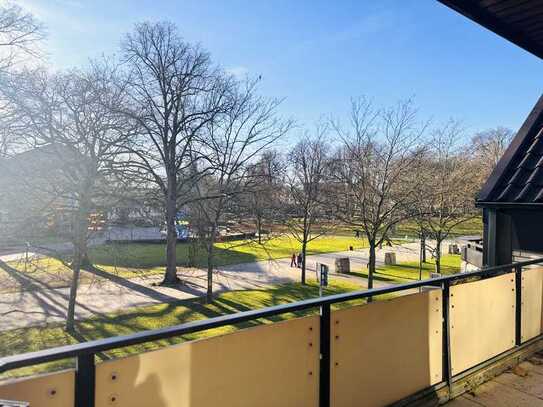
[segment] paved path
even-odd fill
[[[205,295],[206,287],[206,272],[200,269],[180,269],[179,275],[187,283],[176,287],[162,287],[153,285],[161,280],[161,276],[138,278],[128,280],[106,273],[101,274],[90,284],[81,286],[78,292],[77,311],[76,318],[83,318],[115,311],[130,309],[134,307],[174,301]],[[65,288],[52,289],[35,278],[31,283],[34,289],[26,292],[2,294],[0,298],[0,330],[4,330],[61,321],[65,321],[69,289]],[[300,269],[290,267],[290,259],[278,259],[280,260],[261,261],[221,267],[216,271],[214,285],[215,292],[234,290],[263,288],[278,283],[300,281]],[[339,257],[350,257],[352,271],[365,269],[368,259],[368,249],[362,250],[307,256],[308,278],[315,278],[315,262],[329,264],[334,270],[334,260]],[[398,262],[418,259],[418,245],[414,243],[403,245],[377,251],[377,263],[382,264],[385,251],[395,250]],[[366,279],[352,276],[342,276],[332,273],[330,278],[348,279],[366,288],[367,284]],[[375,286],[382,286],[387,284],[375,281]],[[24,276],[29,280],[33,277]]]
[[[506,372],[501,375],[454,400],[446,404],[447,407],[530,407],[543,407],[543,360],[539,354],[524,362],[511,371]]]

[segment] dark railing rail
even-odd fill
[[[379,295],[410,290],[422,287],[439,287],[443,289],[443,321],[444,325],[443,334],[443,381],[447,384],[451,385],[449,321],[448,292],[451,284],[460,280],[492,277],[511,272],[516,272],[518,289],[520,284],[523,267],[543,263],[543,258],[486,268],[476,271],[451,275],[397,285],[393,285],[362,291],[356,291],[316,298],[270,307],[242,312],[154,330],[144,331],[128,335],[101,339],[82,343],[0,358],[0,373],[15,369],[68,358],[77,358],[76,385],[75,383],[76,394],[75,405],[79,407],[94,407],[94,358],[97,353],[127,346],[165,339],[220,327],[293,312],[319,308],[321,321],[321,353],[320,406],[329,406],[330,383],[330,306],[334,304],[353,300],[370,298]],[[521,345],[521,290],[517,289],[516,300],[516,345]]]

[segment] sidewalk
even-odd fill
[[[135,307],[176,301],[205,295],[207,283],[206,271],[201,269],[187,269],[179,268],[179,276],[186,284],[173,287],[164,287],[152,285],[161,281],[162,276],[154,276],[145,278],[125,279],[106,273],[99,273],[93,283],[81,286],[78,292],[78,298],[75,317],[79,319],[111,312],[129,309]],[[0,330],[5,330],[57,322],[65,320],[69,293],[69,288],[52,289],[36,280],[37,289],[32,291],[5,294],[0,297]],[[300,281],[300,269],[290,267],[290,259],[279,259],[233,265],[217,268],[214,277],[214,293],[235,290],[260,289],[279,283]],[[351,261],[351,270],[359,270],[365,268],[368,260],[368,249],[363,250],[313,255],[307,257],[307,279],[316,279],[315,266],[317,262],[327,264],[334,270],[334,260],[339,257],[349,257]],[[398,262],[418,259],[418,245],[413,243],[377,251],[377,264],[383,264],[384,252],[394,250],[397,254]],[[346,279],[359,284],[362,288],[367,286],[367,280],[359,277],[338,275],[331,273],[330,279]],[[375,286],[383,286],[388,284],[376,281]]]

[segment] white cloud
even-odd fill
[[[63,29],[79,33],[89,33],[97,28],[89,21],[87,21],[79,16],[80,10],[85,7],[84,3],[77,0],[52,0],[48,1],[36,0],[18,0],[17,4],[27,11],[31,13],[41,21],[46,24],[49,32],[57,31]]]
[[[85,3],[81,1],[77,0],[50,0],[46,1],[40,0],[18,0],[14,2],[13,0],[5,0],[3,1],[8,2],[14,3],[18,5],[32,13],[37,15],[50,14],[52,10],[59,7],[66,8],[76,8],[80,9],[85,7]]]
[[[239,65],[241,66],[236,66],[225,69],[227,73],[232,75],[236,78],[238,79],[242,79],[246,77],[248,75],[249,71],[248,67],[243,66]]]
[[[84,2],[76,0],[53,0],[58,4],[64,6],[79,8],[84,8],[85,6]]]
[[[33,0],[19,0],[15,3],[26,11],[29,12],[39,19],[43,20],[51,17],[52,11],[49,7],[44,6],[44,4],[39,1]]]

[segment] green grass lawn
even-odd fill
[[[288,234],[268,239],[261,244],[254,240],[240,240],[228,242],[220,242],[215,244],[216,251],[215,256],[217,265],[226,265],[270,259],[286,258],[301,250],[300,244]],[[152,267],[165,265],[165,244],[112,244],[98,247],[91,251],[91,260],[95,263],[101,265],[118,265],[128,267]],[[351,246],[358,248],[368,247],[365,240],[341,235],[319,237],[308,244],[308,254],[329,252],[346,251]],[[186,265],[189,257],[190,244],[180,242],[177,246],[178,265]],[[206,252],[201,248],[196,254],[195,259],[196,265],[203,267],[206,263]]]
[[[126,278],[141,277],[160,274],[164,273],[165,259],[165,244],[132,243],[128,244],[110,244],[98,246],[90,250],[90,260],[97,269]],[[25,265],[23,261],[16,261],[5,264],[0,264],[0,292],[12,292],[24,287],[28,289],[34,289],[69,286],[72,272],[60,260],[50,257],[41,257],[31,260],[30,264]],[[252,240],[245,240],[216,243],[215,265],[219,266],[270,259],[275,259],[289,257],[300,250],[300,244],[288,235],[281,235],[265,241],[261,244]],[[308,244],[308,254],[343,251],[347,251],[350,245],[356,248],[362,248],[367,246],[366,240],[342,235],[322,236]],[[187,266],[191,245],[187,243],[178,243],[177,248],[178,265]],[[206,267],[206,252],[201,249],[196,252],[195,261],[197,267]],[[82,273],[82,283],[95,279],[95,275],[88,273]]]
[[[375,274],[374,275],[375,280],[393,283],[404,283],[416,280],[419,280],[419,261],[414,261],[412,262],[405,262],[394,265],[386,265],[378,266]],[[446,275],[460,272],[461,259],[459,255],[444,255],[441,260],[441,273]],[[430,278],[430,273],[435,271],[435,261],[432,259],[427,262],[422,264],[422,279],[426,279]],[[356,271],[351,274],[367,278],[367,270]]]
[[[313,280],[306,286],[296,283],[286,284],[267,289],[228,292],[218,295],[213,304],[207,304],[201,299],[193,299],[132,309],[125,312],[108,314],[77,323],[77,334],[68,334],[63,328],[62,324],[58,324],[42,327],[16,329],[0,333],[0,356],[23,353],[86,341],[164,327],[212,317],[281,304],[318,296],[318,286]],[[273,322],[317,312],[316,310],[281,315],[232,326],[224,327],[175,338],[127,347],[98,355],[100,359],[124,356],[145,351],[180,342],[222,334],[259,324]],[[73,366],[73,360],[64,360],[43,365],[10,371],[3,377],[12,377],[65,368]],[[361,285],[343,280],[331,280],[329,286],[323,290],[325,295],[340,293],[362,289]],[[353,301],[339,305],[344,306],[353,305]]]
[[[483,229],[482,217],[479,216],[462,223],[454,228],[453,229],[451,234],[451,238],[459,236],[468,235],[482,235]],[[399,237],[403,237],[407,235],[409,237],[417,237],[419,230],[415,222],[411,221],[405,221],[397,226],[394,235]]]

